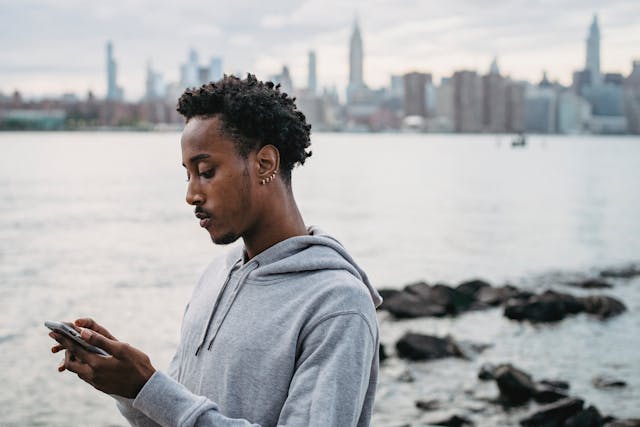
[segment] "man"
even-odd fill
[[[270,82],[262,83],[250,74],[245,80],[230,76],[197,89],[184,91],[177,109],[187,119],[181,142],[183,164],[188,175],[186,202],[195,207],[195,215],[216,244],[227,244],[241,238],[245,245],[212,262],[199,280],[184,314],[180,344],[166,374],[155,369],[144,353],[115,339],[106,329],[87,318],[75,321],[85,340],[106,350],[111,356],[105,357],[89,353],[57,333],[50,333],[59,343],[51,351],[67,350],[60,371],[69,370],[96,388],[117,398],[120,411],[133,425],[194,426],[364,426],[369,424],[374,398],[378,366],[378,332],[375,308],[382,300],[360,268],[336,240],[313,227],[306,228],[294,199],[291,184],[292,167],[304,163],[308,155],[310,127],[291,99]]]

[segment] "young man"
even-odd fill
[[[245,245],[212,262],[199,280],[184,314],[180,344],[166,374],[154,369],[145,353],[115,339],[106,329],[87,318],[75,321],[85,340],[110,352],[109,358],[89,353],[57,333],[50,335],[60,343],[51,349],[55,352],[67,349],[60,371],[69,370],[101,391],[115,396],[120,410],[132,425],[143,426],[367,426],[370,420],[378,372],[378,332],[375,308],[382,300],[365,275],[338,241],[313,227],[306,228],[292,194],[291,171],[296,164],[303,164],[308,155],[310,127],[291,99],[270,82],[264,83],[250,75],[244,80],[231,76],[194,90],[187,90],[179,100],[178,111],[187,119],[181,142],[183,163],[188,179],[186,202],[195,207],[195,215],[216,244],[229,244],[241,238]]]

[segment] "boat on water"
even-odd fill
[[[512,139],[511,144],[512,147],[525,147],[526,145],[526,137],[523,133],[519,133],[516,137]]]

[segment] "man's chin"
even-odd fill
[[[211,235],[211,239],[214,244],[221,245],[227,245],[235,242],[240,236],[230,233],[225,235],[219,236]]]

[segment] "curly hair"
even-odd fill
[[[255,151],[268,144],[275,146],[280,154],[280,172],[286,182],[290,183],[292,169],[298,163],[302,165],[312,153],[306,149],[310,146],[310,135],[311,125],[306,122],[305,115],[295,106],[295,99],[280,91],[280,86],[269,81],[265,82],[259,81],[253,74],[248,74],[245,80],[232,75],[225,75],[221,80],[185,90],[178,101],[177,111],[185,117],[186,122],[195,117],[209,117],[220,116],[222,124],[222,131],[233,140],[239,154],[246,159],[250,152]]]

